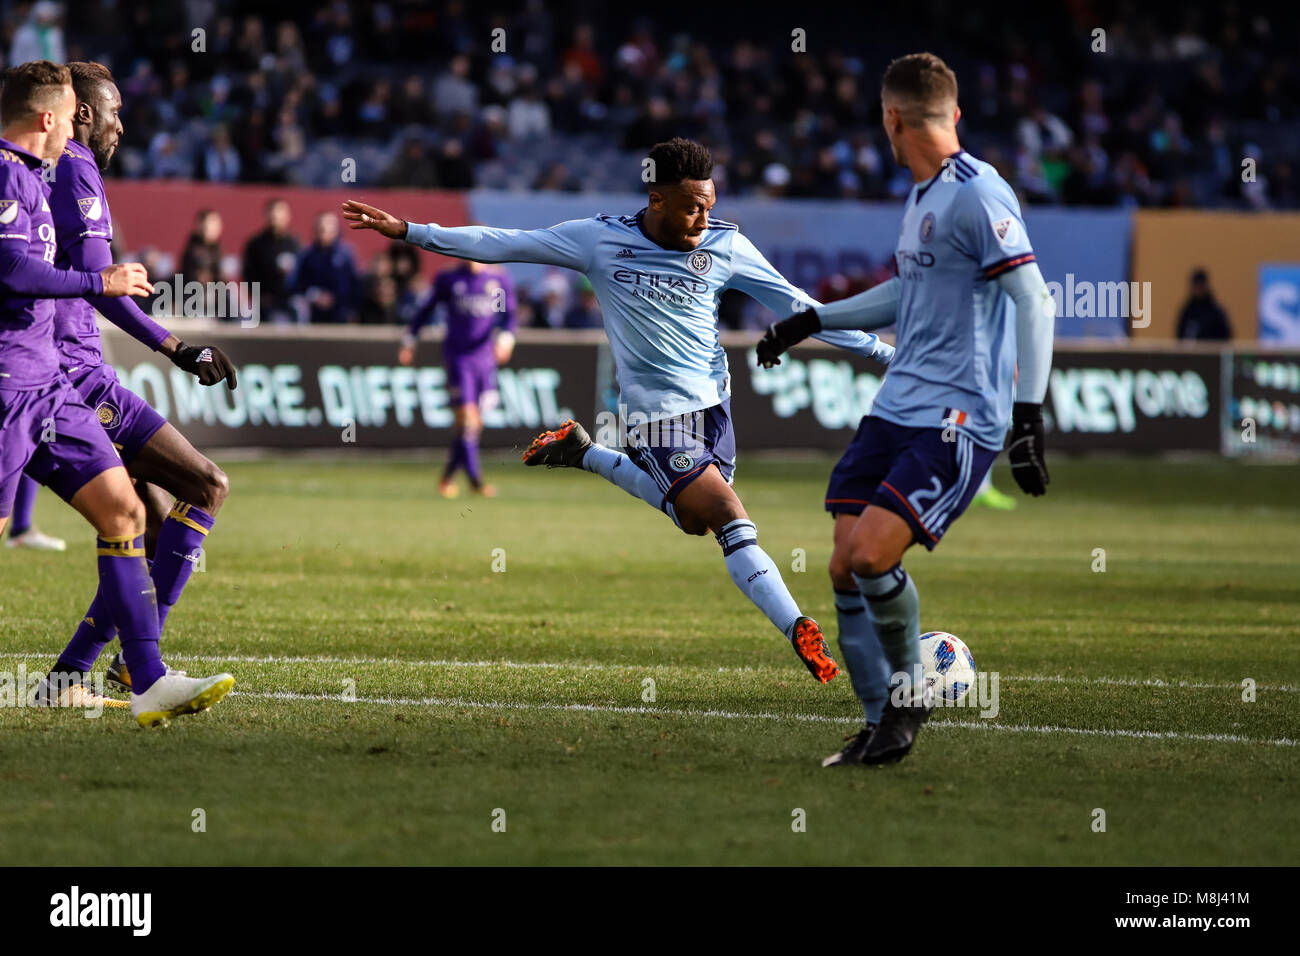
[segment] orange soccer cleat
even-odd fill
[[[838,674],[838,666],[829,655],[825,639],[817,622],[810,617],[802,616],[794,624],[792,643],[797,654],[813,675],[823,684],[828,682]]]

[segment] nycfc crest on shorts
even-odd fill
[[[671,456],[669,464],[674,471],[681,472],[689,471],[695,464],[695,460],[692,456],[682,453],[678,453]]]

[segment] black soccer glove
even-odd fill
[[[781,363],[779,356],[811,335],[821,331],[821,320],[813,309],[807,309],[770,325],[758,343],[756,349],[758,361],[763,368],[770,368]]]
[[[1021,489],[1027,494],[1035,496],[1044,495],[1050,479],[1045,461],[1044,427],[1040,403],[1017,403],[1013,405],[1012,427],[1007,446],[1013,477]]]
[[[235,369],[228,357],[218,347],[189,346],[180,341],[170,357],[174,365],[197,377],[203,386],[212,386],[225,380],[230,391],[237,387]]]

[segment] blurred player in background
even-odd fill
[[[34,524],[34,510],[39,488],[38,482],[25,475],[21,479],[17,489],[9,526],[9,533],[5,542],[6,548],[19,548],[44,551],[65,551],[66,541],[42,533]]]
[[[225,381],[232,390],[236,385],[234,369],[219,348],[187,345],[151,319],[129,298],[61,298],[55,306],[54,331],[62,369],[107,432],[146,505],[145,552],[151,563],[160,631],[190,577],[202,546],[228,493],[228,481],[221,469],[200,453],[148,403],[120,383],[112,366],[104,363],[96,311],[154,351],[159,351],[206,386]],[[109,70],[99,63],[76,62],[68,65],[76,98],[72,135],[61,152],[49,195],[57,241],[56,267],[92,272],[112,264],[112,220],[101,171],[112,159],[124,130],[120,120],[121,96]],[[87,611],[76,632],[54,666],[54,672],[88,673],[105,645],[117,634],[117,625],[102,593]],[[122,652],[109,665],[108,681],[123,691],[131,690],[131,675]]]
[[[496,367],[508,363],[512,353],[517,322],[517,305],[513,282],[506,272],[478,262],[465,261],[438,275],[426,300],[411,319],[398,354],[400,365],[413,365],[420,330],[433,320],[440,307],[447,323],[442,349],[450,399],[454,407],[454,436],[446,466],[438,487],[443,498],[454,498],[460,492],[454,476],[463,467],[473,492],[488,497],[495,497],[495,487],[482,481],[479,457],[479,439],[482,428],[481,410],[496,400]]]
[[[718,333],[718,299],[726,289],[738,289],[779,314],[797,306],[818,304],[779,274],[734,224],[708,216],[715,202],[712,155],[699,143],[677,137],[650,149],[648,205],[636,214],[575,220],[544,229],[524,230],[411,224],[361,202],[344,202],[344,217],[354,229],[368,228],[442,254],[488,262],[522,261],[566,267],[584,274],[596,290],[628,418],[615,441],[630,446],[628,454],[592,441],[582,426],[571,420],[537,438],[524,454],[525,464],[581,468],[598,474],[669,516],[686,534],[714,533],[732,581],[784,635],[814,677],[825,684],[838,672],[816,621],[802,614],[770,557],[757,545],[757,531],[731,486],[735,465],[735,438],[730,415],[730,373]],[[821,333],[819,338],[887,363],[894,350],[875,336],[855,331]]]
[[[226,695],[235,683],[228,673],[200,679],[169,671],[159,657],[160,620],[144,549],[145,509],[97,415],[64,375],[55,343],[54,298],[144,296],[152,290],[140,263],[65,269],[55,268],[57,243],[43,163],[58,161],[70,136],[77,103],[68,67],[36,60],[6,71],[0,106],[4,124],[0,141],[0,295],[0,532],[7,521],[20,475],[24,470],[57,492],[95,527],[99,599],[120,630],[123,649],[136,679],[129,706],[100,696],[87,686],[87,670],[53,672],[36,687],[35,702],[49,706],[128,706],[139,724],[152,727],[173,717],[206,709]]]
[[[899,276],[849,299],[802,312],[771,326],[758,345],[758,362],[770,368],[791,345],[826,328],[881,328],[897,321],[897,356],[849,448],[832,472],[824,505],[835,521],[831,571],[847,663],[867,724],[841,751],[823,760],[824,767],[895,762],[907,755],[932,706],[920,675],[920,614],[917,590],[901,563],[904,552],[918,541],[931,550],[966,507],[1002,447],[1011,420],[1010,459],[1015,480],[1027,494],[1044,495],[1049,477],[1043,460],[1042,402],[1047,388],[1054,328],[1054,303],[1038,269],[1014,192],[992,167],[963,151],[957,137],[957,81],[950,68],[932,54],[915,54],[892,61],[882,80],[882,114],[896,162],[912,172],[915,184],[907,200],[895,255]]]

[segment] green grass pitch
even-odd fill
[[[0,863],[9,864],[1020,864],[1294,864],[1300,857],[1295,795],[1300,786],[1300,478],[1295,467],[1124,459],[1054,460],[1050,494],[1007,513],[968,511],[934,554],[913,550],[907,564],[920,589],[924,626],[963,636],[982,670],[999,676],[998,716],[939,710],[904,764],[869,771],[819,768],[860,716],[846,676],[817,686],[783,640],[731,584],[712,538],[685,538],[666,518],[591,475],[492,463],[499,499],[437,498],[438,461],[366,461],[361,453],[327,462],[296,459],[231,464],[232,494],[163,640],[164,657],[191,673],[234,672],[237,692],[208,713],[143,732],[126,715],[0,707]],[[0,553],[0,672],[47,667],[88,603],[95,579],[88,528],[47,493],[37,511],[43,529],[69,538],[68,554]],[[835,620],[825,569],[832,525],[819,506],[831,460],[762,461],[743,458],[735,485],[799,603],[834,636]],[[1002,464],[994,476],[1003,490],[1016,491]]]

